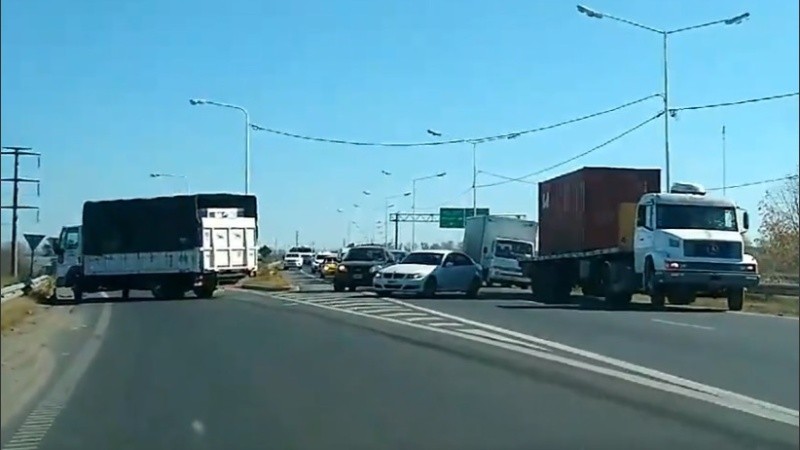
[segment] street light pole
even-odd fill
[[[605,18],[651,32],[659,34],[662,38],[663,86],[662,98],[663,100],[664,134],[665,170],[666,191],[670,188],[671,178],[669,130],[669,118],[670,114],[669,107],[668,73],[668,36],[683,32],[716,25],[734,25],[739,24],[751,16],[748,12],[727,19],[717,20],[686,27],[670,30],[663,30],[655,28],[633,21],[619,17],[614,16],[594,10],[582,5],[577,5],[578,12],[594,19],[601,19]]]
[[[472,188],[473,217],[477,216],[477,162],[476,157],[477,153],[477,142],[473,142],[472,145],[473,167]]]
[[[388,246],[388,232],[389,212],[390,208],[394,207],[396,205],[390,204],[390,200],[405,197],[411,196],[413,192],[403,192],[405,193],[389,196],[385,198],[385,213],[384,230],[385,228],[384,237],[384,244]]]
[[[191,105],[211,105],[225,108],[236,109],[244,114],[245,122],[245,169],[244,174],[245,194],[250,194],[250,161],[251,157],[250,142],[250,123],[249,112],[244,108],[240,106],[203,99],[190,99],[189,101]]]
[[[415,227],[416,223],[415,219],[416,209],[416,182],[436,178],[440,178],[445,176],[447,172],[441,172],[436,174],[422,177],[418,178],[412,180],[412,222],[412,229],[411,250],[413,251],[415,248]]]

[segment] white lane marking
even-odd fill
[[[520,342],[502,335],[488,332],[484,330],[476,328],[464,328],[459,331],[481,336],[494,340],[498,340],[504,342],[513,343],[519,345]],[[532,344],[527,344],[528,347],[533,348],[537,350],[544,351],[548,351],[546,348]]]
[[[401,307],[395,306],[388,307],[377,307],[361,308],[355,309],[365,313],[374,314],[379,314],[387,312],[397,312],[405,310]]]
[[[298,299],[297,302],[324,309],[387,322],[428,331],[444,334],[504,349],[558,363],[571,367],[606,376],[723,407],[766,419],[797,427],[800,426],[800,412],[713,387],[705,385],[657,371],[554,342],[476,322],[408,304],[413,309],[423,310],[486,329],[497,329],[499,333],[512,334],[523,337],[526,342],[513,344],[447,329],[390,318],[385,315],[377,316],[344,309],[334,308]],[[531,341],[552,349],[556,348],[568,353],[579,354],[588,359],[603,360],[606,364],[628,367],[629,372],[602,366],[530,348]],[[269,297],[267,293],[252,291],[253,295]],[[244,297],[237,300],[248,302],[254,301]]]
[[[92,335],[79,351],[64,373],[25,419],[20,427],[15,431],[7,444],[2,447],[3,450],[33,450],[38,449],[38,444],[46,435],[52,425],[65,406],[75,388],[99,350],[110,322],[111,314],[111,304],[105,302]],[[105,293],[100,293],[104,298],[109,296]]]
[[[680,322],[676,322],[667,320],[659,319],[651,319],[651,321],[658,323],[676,326],[686,327],[699,329],[706,330],[714,330],[715,328],[707,326],[698,325]]]
[[[566,345],[499,327],[467,319],[394,299],[389,299],[390,302],[423,312],[436,315],[458,322],[505,334],[520,339],[584,358],[593,360],[644,376],[687,388],[694,392],[698,392],[714,397],[725,397],[752,407],[753,411],[749,411],[733,408],[745,412],[763,417],[757,411],[766,410],[766,414],[775,413],[777,418],[765,417],[774,420],[796,426],[800,425],[800,412],[795,410],[722,389],[700,383],[635,364]]]
[[[404,320],[411,322],[434,321],[440,320],[442,320],[441,319],[437,317],[427,316],[421,316],[417,317],[411,317]]]
[[[411,312],[405,311],[403,312],[392,313],[386,314],[382,314],[381,317],[393,318],[398,317],[422,317],[419,313],[415,312]]]
[[[461,327],[462,325],[457,323],[451,322],[432,322],[427,324],[428,325],[438,327]],[[437,318],[437,320],[442,320],[439,318]]]

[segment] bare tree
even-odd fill
[[[774,271],[783,273],[796,274],[800,273],[800,182],[796,172],[794,178],[787,179],[779,186],[766,192],[759,205],[759,210],[762,216],[762,220],[759,230],[761,237],[759,242],[762,247],[763,262],[761,264],[763,271]]]

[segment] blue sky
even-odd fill
[[[196,1],[140,0],[135,2],[12,0],[2,2],[2,145],[29,145],[44,154],[40,172],[33,160],[23,162],[22,173],[43,178],[41,199],[30,189],[22,199],[42,206],[40,224],[32,213],[22,213],[22,229],[53,234],[64,224],[78,223],[84,200],[162,195],[183,190],[180,180],[147,178],[151,171],[187,175],[193,190],[240,192],[243,188],[243,117],[234,110],[189,106],[188,98],[199,97],[246,106],[254,123],[302,134],[373,141],[428,141],[425,129],[435,129],[452,138],[482,136],[537,127],[608,108],[661,91],[661,45],[659,36],[607,20],[588,19],[569,2],[444,0],[434,2],[349,0],[276,2],[260,0]],[[331,246],[340,244],[348,220],[357,220],[368,235],[383,212],[383,197],[409,190],[412,178],[447,170],[445,178],[418,183],[417,210],[471,205],[471,149],[466,145],[406,149],[350,147],[301,141],[262,133],[252,135],[252,191],[259,196],[261,236],[266,243],[291,244],[298,229],[302,241]],[[674,36],[670,43],[670,91],[672,106],[712,103],[798,91],[798,2],[791,1],[595,0],[587,6],[661,28],[676,28],[750,12],[753,18],[741,25],[712,27]],[[796,98],[736,107],[684,112],[671,122],[673,180],[692,180],[713,188],[722,184],[720,129],[727,126],[728,185],[777,177],[793,171],[798,162],[798,102]],[[524,175],[587,150],[658,112],[661,100],[653,99],[622,111],[559,129],[479,146],[479,169],[510,176]],[[663,125],[659,120],[609,146],[541,176],[545,179],[586,165],[663,167]],[[478,191],[478,203],[497,213],[523,213],[536,218],[534,185],[511,183]],[[730,196],[754,213],[767,185],[728,191]],[[460,240],[460,233],[421,223],[417,228],[417,241]],[[3,237],[8,235],[9,216],[3,213]],[[401,239],[410,239],[409,226],[401,228]],[[499,181],[482,173],[478,183]],[[398,205],[409,211],[408,198]],[[11,166],[3,159],[4,176]],[[4,205],[10,190],[3,186]]]

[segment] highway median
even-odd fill
[[[239,285],[240,288],[263,291],[269,292],[288,291],[294,288],[282,274],[277,265],[272,264],[260,269],[255,277],[244,279]]]

